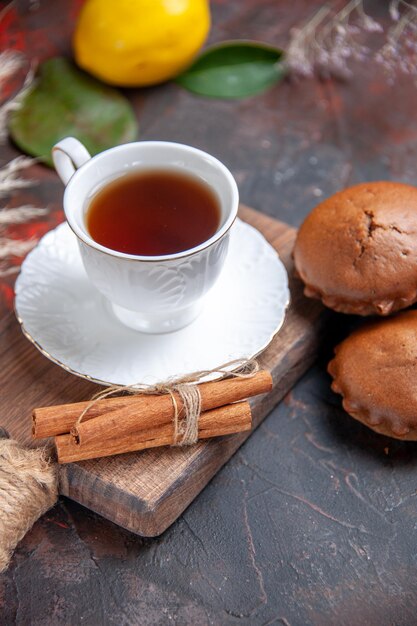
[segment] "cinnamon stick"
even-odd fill
[[[173,423],[171,422],[141,430],[137,433],[115,435],[112,439],[94,439],[85,444],[77,444],[72,436],[68,434],[55,436],[55,442],[59,463],[63,464],[83,460],[110,456],[123,453],[141,450],[148,448],[169,445],[173,444],[174,428]],[[238,402],[201,413],[199,420],[198,437],[203,439],[250,430],[252,425],[251,410],[248,402]]]
[[[105,438],[112,439],[122,434],[127,435],[159,425],[169,424],[174,418],[174,407],[169,393],[164,395],[131,395],[100,400],[93,404],[84,416],[82,421],[73,431],[80,444],[84,444]],[[252,377],[246,378],[229,378],[200,384],[202,411],[206,411],[272,390],[272,378],[269,372],[261,371]],[[89,401],[50,407],[37,408],[33,412],[33,438],[41,438],[68,433],[74,426],[81,413],[89,406]],[[180,396],[174,393],[179,412],[181,412],[183,405]]]

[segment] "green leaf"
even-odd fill
[[[138,128],[134,113],[127,99],[118,91],[105,85],[81,71],[64,58],[56,57],[46,61],[39,67],[39,75],[33,87],[24,98],[21,107],[10,116],[9,129],[12,139],[24,152],[37,157],[52,167],[51,149],[56,142],[67,136],[73,136],[82,141],[90,153],[94,154],[118,144],[136,140]]]
[[[176,82],[190,91],[200,95],[219,98],[242,98],[260,93],[281,80],[286,73],[282,62],[283,52],[279,49],[255,42],[247,41],[230,41],[215,45],[205,50],[185,72],[176,78]]]

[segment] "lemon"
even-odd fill
[[[155,84],[174,77],[189,65],[206,38],[210,25],[210,14],[208,0],[86,0],[79,15],[74,35],[73,44],[76,61],[81,68],[107,83],[120,86],[142,86]]]

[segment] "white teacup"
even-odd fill
[[[238,208],[238,189],[232,174],[219,160],[204,152],[189,146],[170,142],[148,141],[125,144],[105,151],[92,158],[84,146],[76,138],[68,137],[56,144],[52,151],[55,168],[66,186],[64,197],[64,209],[67,221],[77,237],[83,262],[90,281],[108,299],[117,318],[127,326],[148,333],[170,332],[181,328],[193,321],[201,310],[204,297],[218,278],[226,257],[230,229],[236,217]],[[103,246],[92,239],[86,227],[85,214],[92,196],[111,181],[123,174],[140,169],[167,169],[191,174],[203,180],[216,192],[219,199],[221,214],[219,227],[213,236],[196,247],[177,253],[158,256],[144,256],[122,253]]]

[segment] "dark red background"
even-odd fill
[[[417,623],[416,529],[417,447],[380,437],[350,419],[340,408],[339,399],[330,392],[324,362],[311,370],[181,517],[160,539],[144,540],[122,530],[73,503],[63,500],[36,524],[21,543],[7,573],[0,577],[0,622],[6,624],[97,624],[334,625],[411,625]],[[416,86],[410,77],[399,77],[391,86],[380,68],[369,62],[355,65],[352,79],[346,83],[313,80],[281,83],[262,96],[230,102],[197,98],[172,84],[127,93],[138,115],[141,139],[164,139],[189,143],[215,154],[232,169],[240,188],[242,201],[296,226],[320,199],[347,185],[364,180],[389,179],[414,183],[417,178],[417,143]],[[285,47],[291,27],[305,20],[322,3],[316,0],[213,0],[211,41],[249,37]],[[13,47],[23,50],[32,61],[70,51],[70,36],[80,3],[63,0],[18,0],[2,19],[0,48]],[[11,237],[38,237],[62,220],[62,185],[55,173],[37,164],[26,173],[40,182],[37,186],[13,195],[10,205],[32,202],[50,209],[43,221],[8,229]],[[1,316],[12,308],[12,276],[1,282]],[[386,19],[386,1],[371,0],[365,5],[373,15]],[[349,320],[335,316],[332,331],[343,334]],[[2,149],[2,163],[20,153],[10,144]],[[324,351],[330,352],[334,337],[331,333]]]

